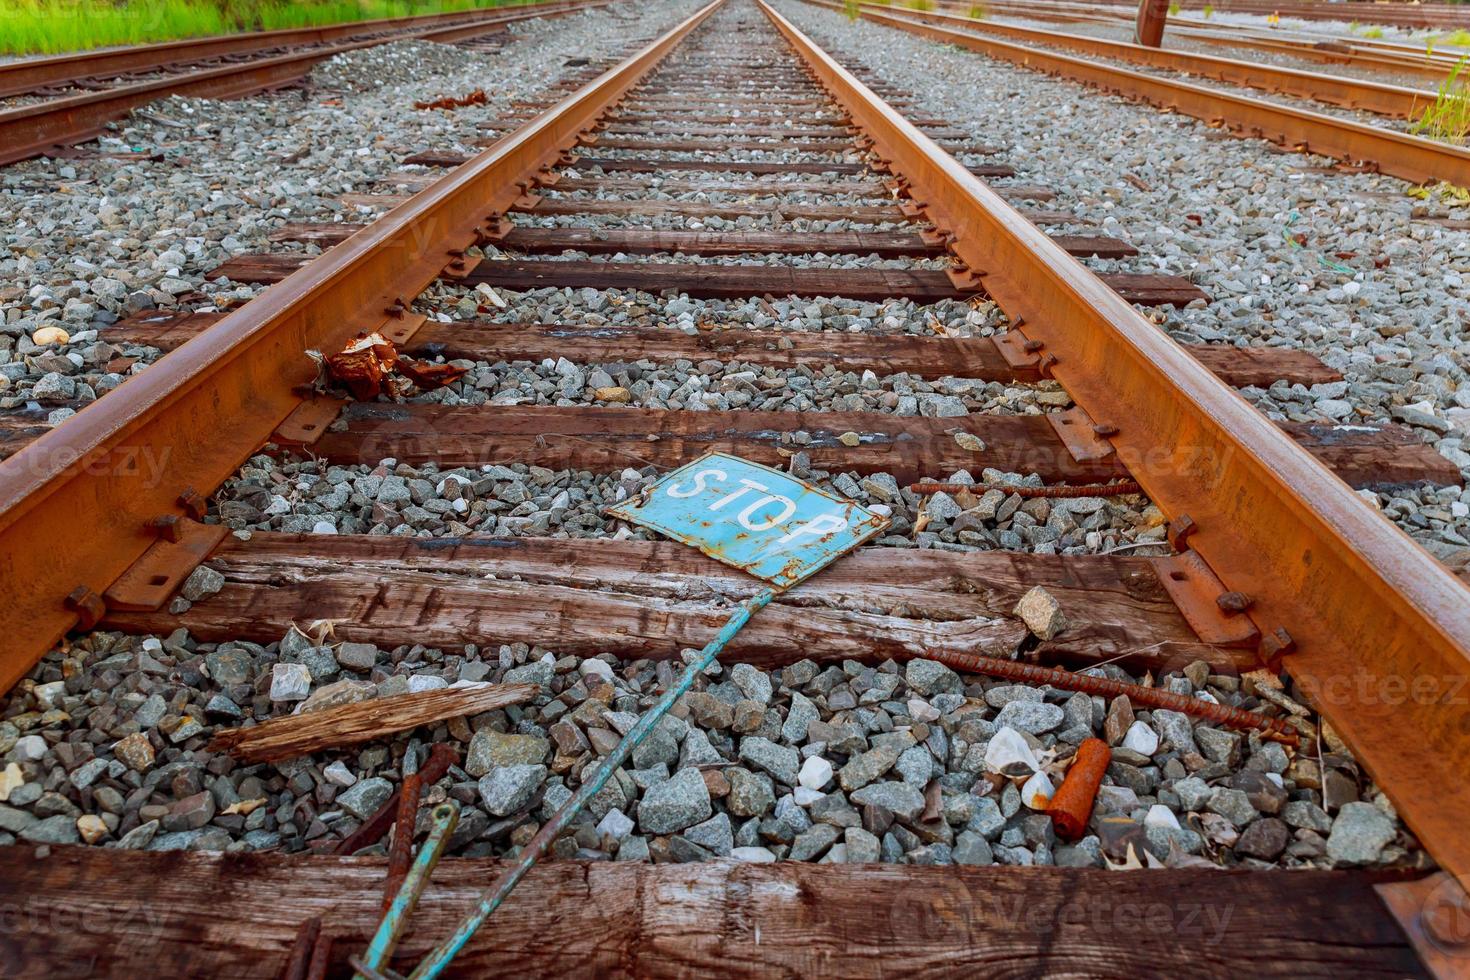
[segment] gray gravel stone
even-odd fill
[[[646,791],[638,808],[638,825],[643,832],[658,835],[678,832],[710,818],[712,811],[710,794],[703,778],[696,769],[682,769],[665,781],[652,786]]]
[[[1378,808],[1369,803],[1353,802],[1343,805],[1334,821],[1326,846],[1328,856],[1338,865],[1364,865],[1376,863],[1385,848],[1397,835],[1393,821]]]

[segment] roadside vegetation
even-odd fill
[[[313,26],[334,23],[497,7],[518,4],[526,0],[119,0],[0,0],[0,55],[55,54],[98,47],[149,43],[210,35]]]
[[[1412,132],[1425,134],[1435,139],[1463,146],[1470,135],[1470,56],[1466,56],[1459,61],[1439,88],[1434,102],[1425,110],[1424,114],[1411,128]]]

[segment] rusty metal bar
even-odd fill
[[[188,485],[216,487],[256,450],[301,401],[295,390],[316,376],[305,349],[339,346],[361,329],[375,326],[433,281],[493,216],[505,212],[540,171],[549,166],[718,6],[716,0],[613,68],[168,355],[165,359],[0,464],[0,594],[0,690],[9,687],[82,616],[64,603],[70,594],[83,613],[155,540],[148,523],[158,515],[181,512],[180,495]]]
[[[574,0],[557,0],[553,2],[529,5],[516,4],[509,12],[505,6],[398,18],[378,19],[318,26],[214,36],[22,60],[0,65],[0,98],[27,92],[46,86],[72,84],[76,79],[155,69],[167,65],[250,52],[325,42],[414,27],[425,28],[448,24],[464,26],[507,22],[507,13],[512,20],[539,15],[557,8],[578,6]],[[382,38],[384,42],[398,38]]]
[[[940,232],[953,236],[953,250],[1023,333],[1054,356],[1053,375],[1094,419],[1118,429],[1108,438],[1126,467],[1173,522],[1177,546],[1195,551],[1229,589],[1253,598],[1248,614],[1264,636],[1263,654],[1282,656],[1292,676],[1365,764],[1434,857],[1455,874],[1470,872],[1470,835],[1465,834],[1463,813],[1470,812],[1470,783],[1463,778],[1463,760],[1470,749],[1470,710],[1464,688],[1470,673],[1470,590],[1097,278],[763,1],[760,6],[874,145],[874,154],[911,183],[911,193]]]
[[[907,19],[887,13],[863,9],[862,16],[873,21],[990,56],[1136,98],[1253,136],[1353,163],[1372,163],[1382,172],[1414,182],[1444,181],[1470,187],[1470,149],[1314,112],[1072,56]],[[824,5],[826,0],[806,0]]]
[[[231,98],[291,83],[305,76],[315,64],[345,52],[377,46],[389,40],[456,38],[468,32],[481,33],[495,30],[509,22],[606,4],[598,3],[571,5],[559,2],[529,13],[525,12],[466,27],[458,25],[427,29],[410,35],[346,42],[239,64],[199,70],[175,76],[21,106],[0,113],[0,164],[12,163],[39,154],[59,144],[71,143],[97,136],[109,122],[126,114],[129,110],[169,94],[195,98]]]
[[[1169,0],[1139,0],[1133,39],[1134,43],[1156,49],[1161,46],[1167,15]]]
[[[898,11],[865,3],[862,10],[882,15],[873,19],[934,22],[958,30],[1075,50],[1087,54],[1177,72],[1401,118],[1416,118],[1437,99],[1435,92],[1343,76],[1337,76],[1193,52],[1165,50],[1143,44],[1114,41],[1086,35],[983,22],[951,14],[920,11]]]

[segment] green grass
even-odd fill
[[[971,3],[968,10],[967,15],[969,19],[982,20],[989,18],[989,9],[982,3]]]
[[[1361,36],[1367,39],[1379,39],[1383,37],[1384,33],[1382,28],[1377,26],[1372,26],[1360,32]]]
[[[497,7],[520,3],[524,0],[291,0],[23,0],[0,0],[0,55],[53,54],[106,46],[139,44],[245,31],[296,28],[343,22]]]
[[[844,11],[849,20],[855,22],[860,18],[860,5],[859,0],[844,0]]]
[[[1168,9],[1168,14],[1171,16],[1176,16],[1180,13],[1182,8],[1178,0],[1174,0],[1174,2],[1171,2]]]
[[[1453,47],[1470,48],[1470,32],[1463,29],[1458,29],[1452,32],[1433,36],[1426,41],[1426,54],[1432,54],[1435,45],[1442,45]]]
[[[1435,139],[1463,146],[1470,135],[1470,75],[1465,74],[1470,62],[1470,55],[1460,60],[1440,86],[1434,103],[1426,109],[1424,114],[1411,128],[1411,132],[1426,134]]]
[[[1203,8],[1202,13],[1205,18],[1212,18],[1215,11],[1212,4],[1206,4]]]
[[[902,0],[904,6],[910,9],[923,12],[933,11],[936,7],[935,0]]]

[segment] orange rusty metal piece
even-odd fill
[[[1096,418],[1128,421],[1110,440],[1120,460],[1168,517],[1189,513],[1197,527],[1188,542],[1228,589],[1254,598],[1247,615],[1286,659],[1294,679],[1372,773],[1431,855],[1457,875],[1470,872],[1470,836],[1464,833],[1463,814],[1470,811],[1470,782],[1463,779],[1463,761],[1470,753],[1470,706],[1464,702],[1463,681],[1470,673],[1470,590],[1330,472],[989,188],[762,1],[762,8],[895,171],[907,177],[937,229],[954,234],[953,250],[972,268],[989,269],[985,289],[1010,318],[1024,317],[1026,334],[1062,356],[1053,371],[1077,403]]]
[[[446,110],[474,105],[481,105],[486,104],[488,98],[483,88],[478,88],[462,97],[445,96],[436,100],[426,101],[414,101],[414,108],[421,110],[442,109]]]
[[[99,402],[0,462],[0,587],[7,599],[0,611],[0,689],[7,688],[88,611],[86,602],[70,610],[64,600],[79,587],[101,594],[156,540],[144,525],[148,518],[179,510],[178,498],[185,485],[213,488],[229,476],[299,404],[298,388],[313,382],[315,366],[303,351],[338,349],[362,328],[364,313],[385,310],[400,297],[415,296],[439,275],[451,249],[468,247],[487,214],[506,211],[519,192],[516,184],[532,181],[719,5],[715,0],[631,56],[243,307],[231,313]]]
[[[397,351],[391,343],[376,332],[359,336],[351,341],[338,353],[325,357],[326,369],[331,380],[345,385],[358,400],[370,400],[383,392],[385,382],[395,369],[398,359]]]
[[[1384,173],[1415,182],[1442,180],[1461,186],[1470,185],[1470,150],[1438,141],[1262,99],[1253,98],[1187,82],[1035,47],[909,19],[883,10],[864,10],[861,15],[869,20],[1110,91],[1137,97],[1159,106],[1276,143],[1351,162],[1370,162]],[[829,6],[826,0],[806,0],[814,5]],[[934,201],[931,194],[925,196],[932,215]]]
[[[1085,834],[1100,786],[1111,760],[1111,751],[1107,743],[1097,738],[1088,738],[1079,746],[1070,768],[1061,785],[1051,799],[1046,812],[1051,816],[1056,834],[1064,840],[1075,841]]]

